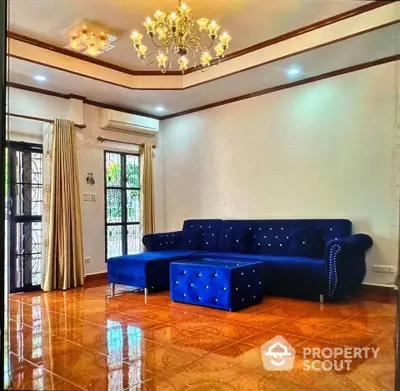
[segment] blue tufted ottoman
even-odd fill
[[[258,303],[263,300],[263,289],[262,266],[262,262],[240,262],[235,260],[231,260],[207,258],[201,258],[196,260],[173,262],[170,265],[170,294],[173,301],[235,311],[245,308]]]

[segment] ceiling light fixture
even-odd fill
[[[45,81],[48,79],[44,76],[40,75],[36,75],[35,77],[34,75],[34,79],[38,81]]]
[[[159,112],[163,112],[165,110],[164,107],[158,106],[157,108],[156,106],[156,111]]]
[[[94,57],[102,54],[107,51],[111,50],[114,46],[113,44],[117,39],[116,33],[113,31],[109,31],[104,27],[98,24],[86,21],[82,21],[71,29],[68,33],[69,39],[69,43],[66,48]]]
[[[288,69],[286,72],[287,75],[290,76],[296,76],[300,74],[301,72],[301,71],[298,67],[295,67]]]
[[[149,65],[157,61],[159,67],[162,73],[166,73],[168,69],[172,69],[173,60],[174,56],[183,74],[192,60],[194,67],[206,68],[215,63],[219,63],[228,48],[232,38],[226,32],[218,36],[220,26],[213,20],[202,17],[195,22],[190,8],[179,0],[179,5],[177,9],[167,14],[159,10],[155,12],[154,19],[148,17],[143,24],[147,30],[147,34],[150,38],[156,50],[152,54],[146,55],[148,47],[142,44],[143,34],[135,31],[130,35],[139,58],[143,60],[147,58],[151,59]],[[214,57],[210,54],[210,50],[218,37],[220,41],[215,45],[213,49],[215,53]],[[205,42],[208,34],[208,43]]]

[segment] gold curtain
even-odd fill
[[[142,235],[154,233],[155,229],[155,216],[154,193],[154,184],[153,161],[153,150],[151,144],[146,143],[140,147],[141,165],[141,209]]]
[[[54,122],[53,131],[51,173],[49,223],[47,236],[45,240],[48,244],[47,255],[45,263],[43,290],[48,291],[55,289],[68,289],[84,284],[84,264],[82,230],[79,190],[79,180],[74,123],[68,120],[56,119]]]

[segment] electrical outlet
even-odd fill
[[[392,274],[396,273],[396,269],[394,266],[380,265],[373,265],[372,268],[373,272],[378,273]]]
[[[83,195],[84,201],[89,201],[89,193],[85,192]]]
[[[96,193],[89,193],[90,195],[90,201],[92,202],[96,202]]]
[[[85,264],[90,264],[91,262],[91,258],[89,257],[85,257]]]

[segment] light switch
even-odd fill
[[[90,200],[91,202],[95,202],[96,200],[96,193],[90,193]]]
[[[83,196],[84,200],[85,201],[89,201],[89,193],[86,192],[83,194],[84,198]]]

